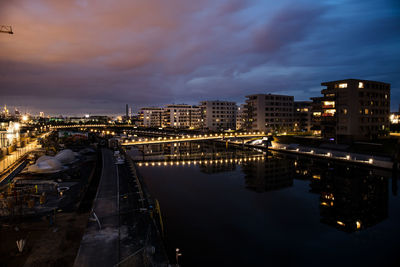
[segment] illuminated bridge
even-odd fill
[[[243,133],[230,133],[216,134],[194,135],[188,135],[173,137],[168,137],[142,138],[137,140],[131,141],[126,140],[120,145],[127,146],[138,145],[159,144],[166,143],[189,142],[193,141],[214,140],[220,139],[239,138],[249,138],[262,137],[266,136],[265,132],[245,132]]]
[[[240,164],[248,162],[252,162],[263,161],[267,158],[263,155],[255,155],[251,156],[241,157],[236,157],[215,159],[211,159],[177,160],[171,160],[149,161],[142,161],[138,162],[138,167],[145,166],[170,166],[177,165],[175,166],[195,165],[199,164],[200,165],[210,165],[233,164]]]

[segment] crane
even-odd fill
[[[0,33],[4,33],[13,34],[12,28],[13,27],[9,26],[0,25]]]

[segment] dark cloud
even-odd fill
[[[392,83],[392,107],[399,105],[399,67],[400,52],[397,47],[400,41],[400,13],[397,1],[366,1],[348,0],[320,3],[309,0],[294,1],[214,0],[195,1],[173,0],[169,1],[157,0],[121,0],[117,3],[104,0],[35,0],[0,1],[0,16],[5,23],[13,25],[15,36],[0,35],[0,104],[16,105],[36,112],[42,110],[55,114],[107,113],[112,114],[123,112],[125,103],[133,104],[137,108],[144,106],[186,102],[195,104],[204,99],[230,99],[243,103],[245,95],[254,93],[279,92],[291,94],[302,100],[318,95],[321,81],[348,78],[374,79]]]

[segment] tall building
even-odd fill
[[[350,79],[336,81],[324,82],[320,84],[327,87],[320,92],[324,95],[321,100],[322,105],[321,118],[321,129],[323,137],[334,139],[341,141],[348,141],[360,139],[370,139],[382,135],[386,135],[389,128],[390,100],[390,84],[374,81]]]
[[[316,135],[321,135],[321,131],[322,111],[322,101],[323,97],[312,97],[311,100],[312,100],[311,107],[312,114],[311,119],[311,125],[312,123],[311,131]]]
[[[275,132],[275,131],[282,132],[293,130],[293,115],[294,97],[285,95],[259,94],[247,96],[245,108],[246,116],[246,129],[249,130]]]
[[[142,108],[140,112],[143,124],[142,125],[142,126],[147,127],[161,127],[162,125],[162,120],[163,110],[162,108],[154,107],[145,107],[147,108]]]
[[[241,105],[237,107],[236,124],[236,130],[243,130],[245,128],[246,122],[245,104],[241,104]]]
[[[202,128],[207,129],[213,131],[219,131],[232,129],[233,131],[236,127],[236,117],[237,107],[235,102],[221,101],[203,101],[200,103],[202,124]]]
[[[294,104],[294,112],[293,116],[294,122],[294,130],[297,131],[303,132],[307,132],[311,131],[312,123],[312,102],[310,101],[295,101]]]
[[[181,128],[186,128],[199,129],[201,126],[201,111],[199,107],[190,105],[182,104],[174,104],[165,106],[163,109],[162,127]]]

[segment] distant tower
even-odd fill
[[[129,116],[129,107],[127,103],[126,106],[126,115],[125,119],[128,120]]]

